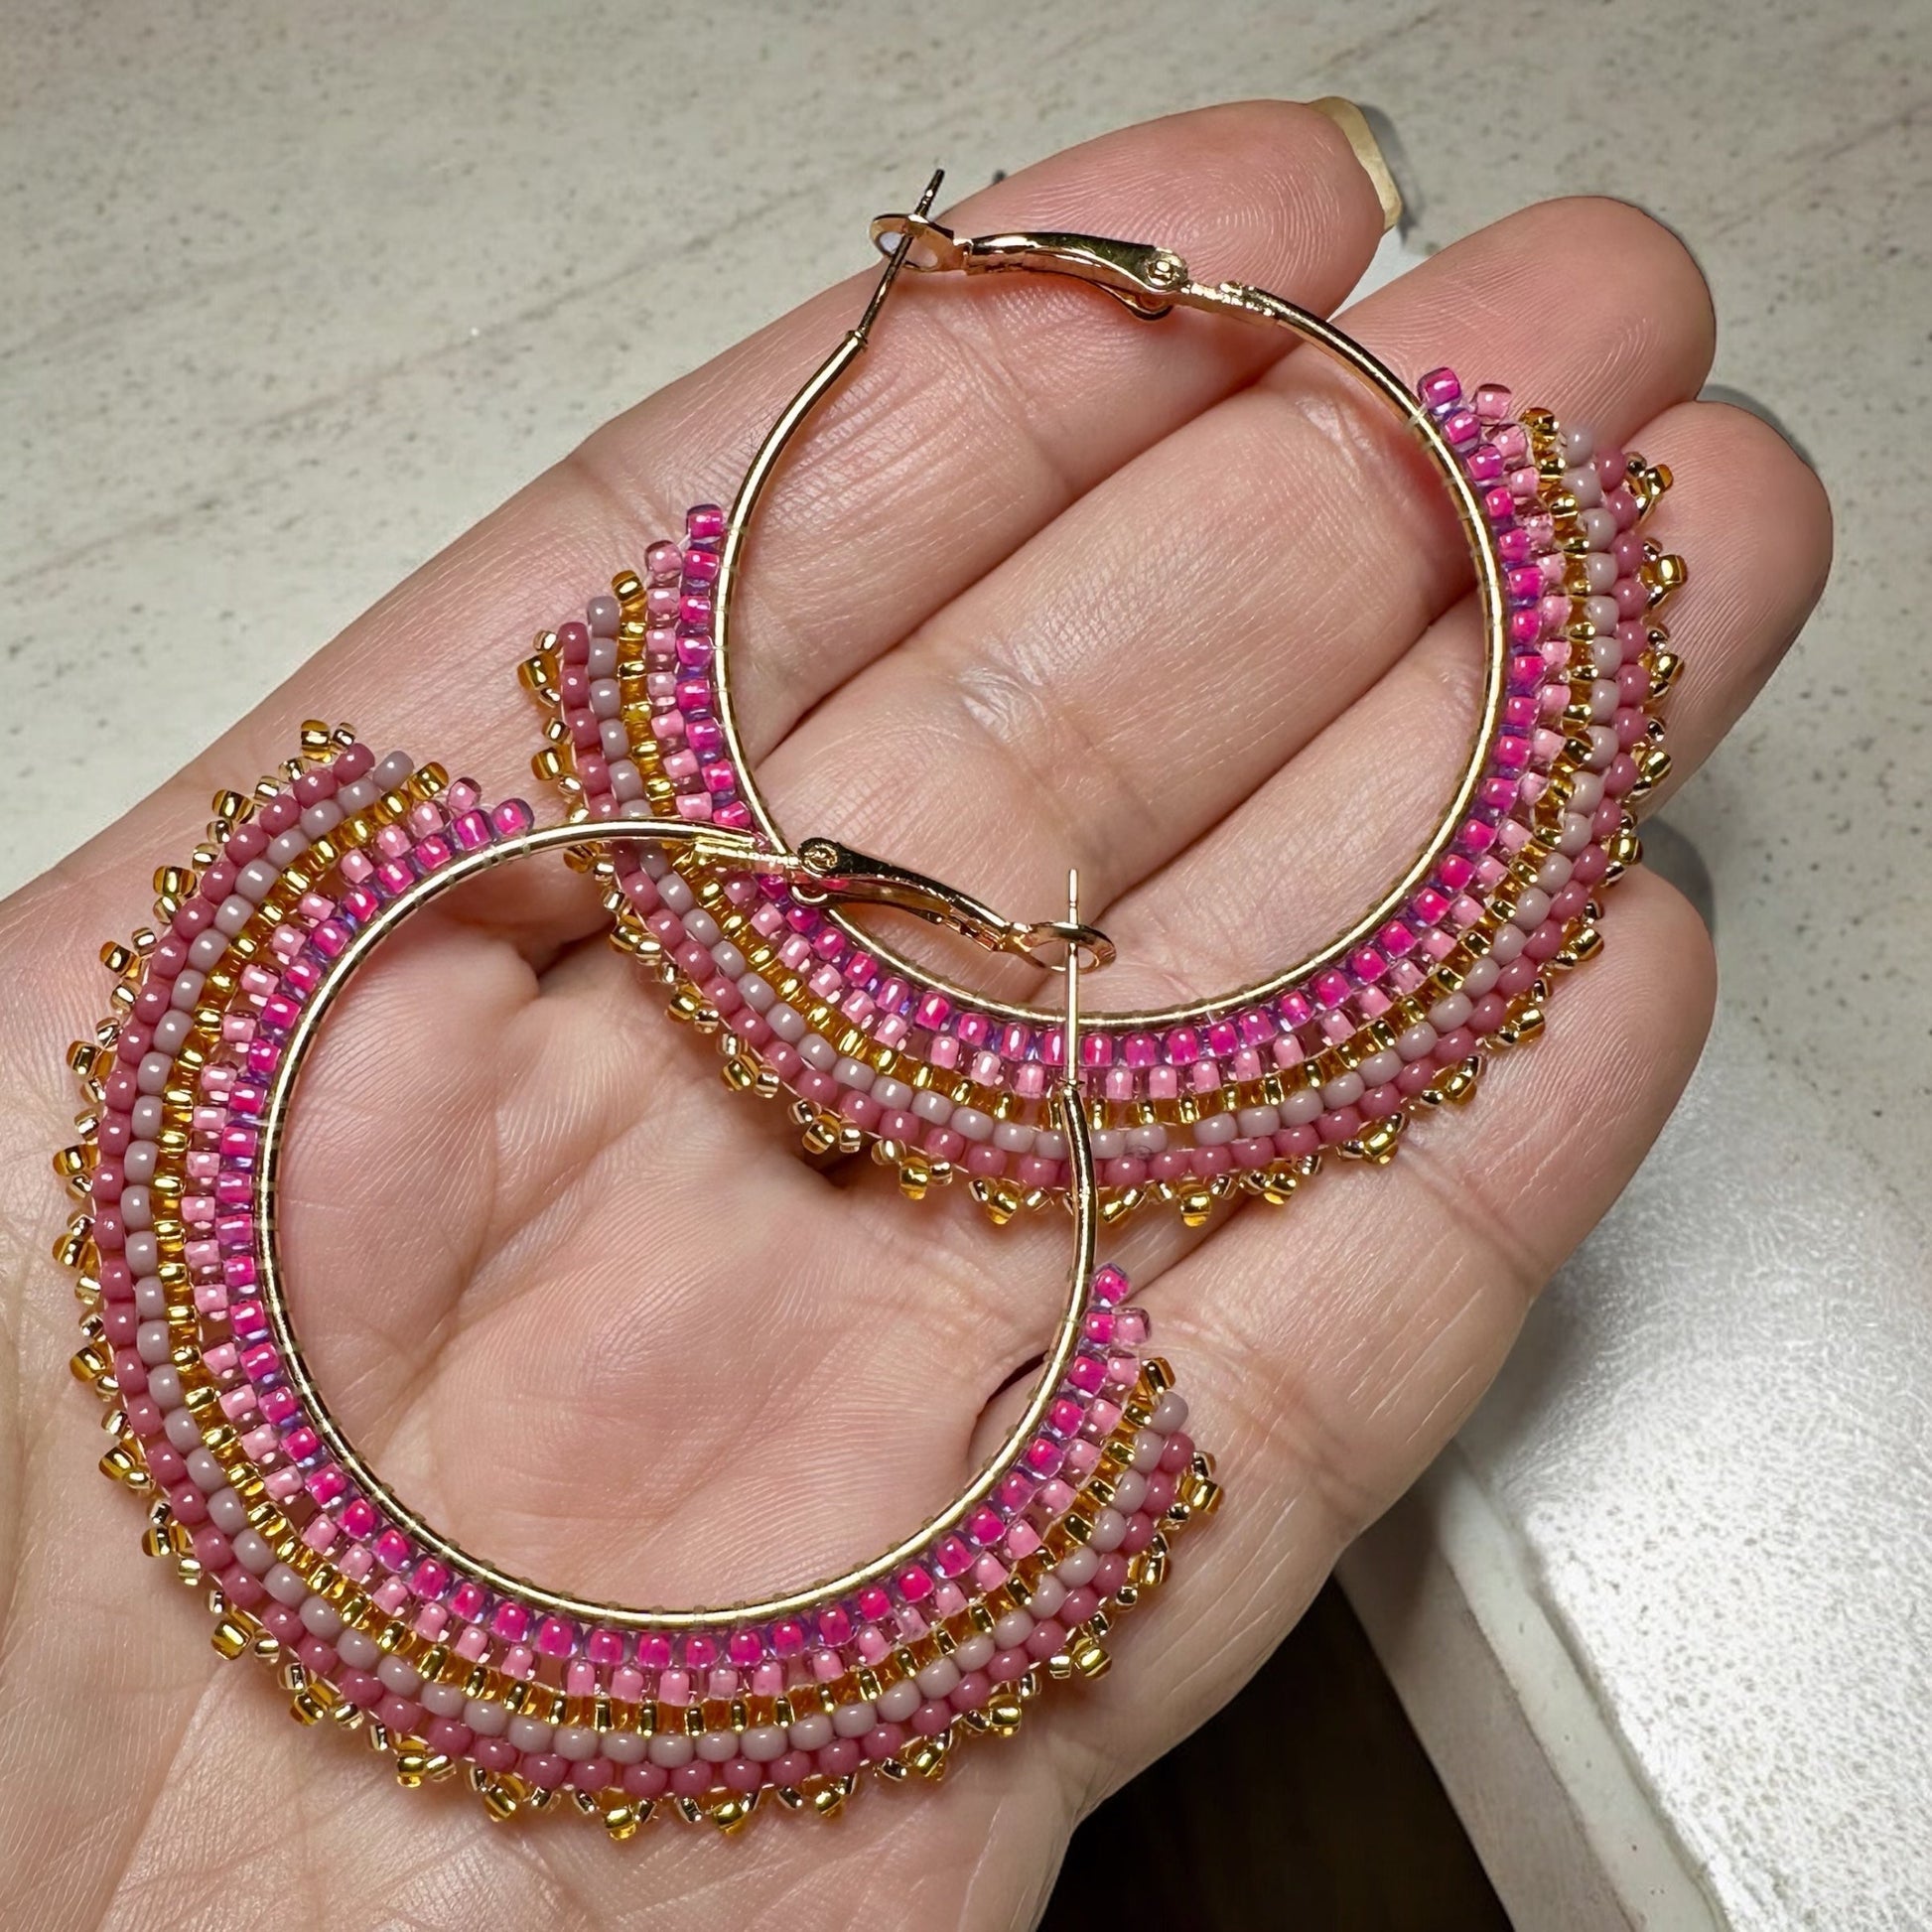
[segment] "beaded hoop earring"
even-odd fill
[[[1486,638],[1481,724],[1450,800],[1417,857],[1365,914],[1319,949],[1253,984],[1180,1006],[1092,1017],[1077,1070],[1109,1221],[1154,1198],[1195,1224],[1237,1189],[1280,1204],[1331,1154],[1385,1164],[1418,1110],[1468,1100],[1490,1053],[1537,1035],[1556,978],[1598,950],[1601,892],[1641,857],[1633,809],[1669,770],[1659,711],[1681,667],[1656,611],[1688,579],[1685,564],[1640,533],[1671,475],[1486,385],[1469,394],[1447,367],[1415,385],[1324,320],[1257,287],[1197,283],[1172,250],[1087,235],[1015,233],[965,239],[928,219],[938,176],[911,213],[879,216],[872,234],[891,256],[866,313],[776,420],[730,505],[691,509],[683,543],[659,542],[577,619],[541,634],[520,675],[550,715],[536,773],[559,784],[575,821],[668,820],[755,834],[770,856],[749,870],[701,838],[665,854],[620,851],[617,936],[673,987],[672,1014],[722,1035],[728,1084],[772,1096],[787,1089],[808,1152],[875,1150],[913,1197],[961,1173],[996,1221],[1070,1185],[1069,1152],[1044,1110],[1062,1071],[1051,1014],[976,991],[917,963],[823,899],[823,883],[907,908],[1004,950],[1032,952],[1035,933],[937,882],[819,840],[792,851],[759,790],[737,727],[730,680],[733,603],[752,523],[783,450],[855,361],[899,271],[1047,272],[1091,283],[1145,322],[1184,307],[1283,327],[1338,361],[1410,429],[1453,500],[1474,564]]]
[[[309,1369],[287,1305],[275,1232],[281,1146],[307,1052],[358,965],[414,912],[477,874],[539,851],[585,847],[582,826],[536,827],[520,800],[485,808],[474,785],[313,725],[280,779],[218,797],[205,848],[159,878],[162,931],[106,947],[117,1011],[69,1055],[94,1109],[85,1138],[55,1163],[86,1200],[56,1251],[80,1277],[85,1341],[72,1366],[110,1408],[106,1471],[149,1499],[144,1547],[207,1599],[217,1651],[275,1665],[300,1720],[362,1730],[408,1786],[463,1771],[497,1818],[568,1795],[621,1839],[662,1807],[689,1821],[739,1826],[769,1792],[790,1809],[834,1814],[863,1775],[938,1777],[956,1740],[1012,1732],[1045,1681],[1102,1675],[1110,1622],[1165,1577],[1173,1534],[1219,1503],[1210,1463],[1185,1435],[1186,1410],[1117,1268],[1096,1266],[1096,1196],[1089,1137],[1072,1086],[1060,1086],[1076,1243],[1065,1301],[1032,1396],[993,1456],[950,1505],[889,1551],[831,1580],[756,1602],[680,1611],[635,1609],[544,1588],[463,1549],[398,1498],[337,1424]],[[1092,947],[1067,945],[1063,1043],[1078,1049],[1080,970]],[[698,829],[679,822],[643,831],[668,849],[690,845]],[[711,831],[712,852],[755,859],[750,837]]]

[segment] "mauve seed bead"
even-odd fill
[[[608,718],[599,726],[599,743],[606,759],[615,760],[625,758],[629,755],[630,747],[627,729],[622,722],[615,718]]]
[[[186,1012],[172,1011],[165,1015],[155,1027],[153,1040],[157,1049],[171,1055],[177,1055],[193,1030],[192,1016]]]
[[[167,1307],[166,1289],[157,1276],[144,1276],[135,1283],[135,1307],[137,1317],[144,1320],[165,1318]],[[150,1376],[150,1392],[159,1403],[164,1398],[154,1390],[155,1378],[166,1372],[172,1377],[176,1372],[166,1363],[155,1365]],[[174,1384],[175,1402],[179,1404],[179,1383],[177,1379]]]
[[[378,1663],[375,1674],[387,1689],[399,1696],[412,1698],[421,1687],[422,1681],[420,1674],[403,1657],[388,1654]]]
[[[1137,1432],[1133,1440],[1131,1468],[1148,1475],[1157,1469],[1165,1447],[1165,1439],[1150,1430],[1143,1429]]]
[[[907,1108],[913,1097],[913,1089],[907,1084],[894,1077],[883,1076],[875,1080],[872,1090],[872,1096],[886,1112],[901,1112]]]
[[[279,874],[279,869],[258,858],[243,866],[236,876],[234,887],[236,896],[258,905],[273,889]]]
[[[959,1666],[949,1657],[936,1657],[919,1673],[916,1681],[920,1690],[930,1698],[949,1698],[959,1687]]]
[[[269,844],[266,855],[267,862],[276,867],[279,871],[291,865],[307,851],[308,841],[298,831],[287,831],[277,835]]]
[[[710,1729],[701,1733],[696,1741],[697,1757],[706,1762],[716,1764],[726,1763],[738,1754],[737,1732],[727,1729]]]
[[[127,1266],[138,1276],[153,1275],[159,1268],[159,1246],[152,1233],[143,1231],[126,1234],[124,1242],[123,1253]]]
[[[137,1089],[143,1094],[158,1095],[164,1091],[172,1072],[172,1060],[164,1053],[146,1052],[141,1057],[136,1070]]]
[[[158,1097],[144,1095],[136,1100],[130,1116],[131,1133],[138,1138],[152,1141],[160,1133],[163,1123],[163,1106]]]
[[[1165,1152],[1169,1143],[1166,1128],[1158,1124],[1148,1124],[1125,1129],[1127,1154],[1143,1159]]]
[[[1197,1145],[1212,1147],[1227,1145],[1238,1137],[1239,1129],[1235,1115],[1227,1112],[1202,1117],[1194,1124],[1194,1140]]]
[[[1492,934],[1489,956],[1502,965],[1510,964],[1521,952],[1525,935],[1520,927],[1512,923],[1499,928]]]
[[[803,1019],[795,1010],[782,1003],[774,1003],[766,1016],[766,1022],[775,1035],[789,1043],[795,1044],[802,1039],[808,1030]]]
[[[1080,1547],[1071,1552],[1058,1563],[1054,1573],[1064,1587],[1070,1589],[1081,1587],[1090,1582],[1098,1566],[1098,1556],[1090,1548]]]
[[[176,1449],[184,1453],[200,1445],[202,1441],[201,1431],[195,1417],[185,1409],[177,1408],[165,1418],[164,1431],[167,1439]]]
[[[721,938],[713,948],[714,957],[719,973],[728,980],[734,981],[747,970],[747,963],[744,956],[734,944]]]
[[[1121,1473],[1114,1484],[1115,1496],[1114,1507],[1130,1517],[1139,1510],[1147,1494],[1147,1478],[1140,1472],[1131,1468]],[[1067,1576],[1067,1565],[1064,1561],[1059,1568],[1062,1575],[1070,1584],[1076,1580]],[[1079,1579],[1080,1584],[1089,1581],[1090,1576]]]
[[[696,900],[688,883],[679,875],[668,871],[656,880],[658,893],[665,905],[682,917],[696,907]]]
[[[1157,1433],[1163,1436],[1171,1436],[1185,1426],[1189,1413],[1189,1407],[1185,1399],[1175,1391],[1170,1390],[1163,1394],[1154,1412],[1151,1427]]]
[[[304,833],[312,840],[322,838],[342,823],[344,814],[341,806],[332,798],[310,806],[303,811],[300,821]]]
[[[199,1001],[206,983],[206,974],[186,967],[173,981],[170,991],[170,1006],[177,1010],[192,1012]]]
[[[1394,1079],[1401,1069],[1402,1061],[1399,1052],[1393,1049],[1384,1049],[1365,1058],[1355,1071],[1367,1087],[1380,1086]]]
[[[123,1226],[127,1230],[145,1230],[151,1226],[151,1214],[148,1189],[144,1186],[126,1186],[120,1198],[119,1209]]]
[[[164,1413],[180,1407],[182,1399],[182,1390],[178,1371],[170,1362],[154,1366],[150,1371],[147,1394]],[[141,1293],[147,1284],[143,1282],[136,1285],[137,1305]],[[233,1534],[229,1525],[216,1523],[225,1533]],[[155,1280],[154,1287],[158,1291],[161,1285]]]
[[[333,1640],[342,1632],[343,1624],[340,1613],[322,1597],[310,1595],[300,1607],[299,1614],[305,1628],[313,1635],[327,1641]],[[462,1701],[459,1693],[455,1708],[451,1710],[438,1709],[436,1715],[454,1717],[461,1711]]]
[[[207,1496],[207,1506],[208,1517],[223,1533],[232,1537],[247,1527],[246,1507],[232,1487],[224,1487]]]
[[[880,1717],[888,1723],[905,1723],[922,1702],[916,1683],[901,1680],[887,1687],[874,1702]]]
[[[1097,1163],[1122,1158],[1127,1152],[1127,1136],[1121,1129],[1102,1129],[1091,1134],[1092,1153]],[[1032,1130],[1026,1130],[1028,1134],[1031,1146]],[[1024,1146],[1017,1151],[1027,1151]]]
[[[1493,988],[1500,969],[1493,959],[1485,958],[1475,962],[1464,977],[1464,992],[1471,999],[1480,999],[1486,996]]]
[[[618,669],[620,660],[619,647],[615,637],[596,636],[592,639],[587,658],[586,669],[593,682],[612,677]]]
[[[381,1656],[379,1647],[367,1633],[358,1629],[345,1628],[336,1641],[336,1647],[345,1664],[361,1671],[371,1671]],[[466,1721],[472,1728],[480,1730],[483,1728],[466,1714]]]
[[[745,1757],[755,1763],[770,1763],[783,1755],[787,1747],[787,1738],[784,1729],[772,1725],[749,1726],[744,1733],[741,1747]]]
[[[1458,991],[1437,1003],[1429,1012],[1429,1022],[1441,1035],[1454,1032],[1465,1024],[1471,1012],[1471,999]]]
[[[508,1713],[502,1705],[492,1702],[471,1699],[464,1704],[462,1718],[463,1724],[480,1737],[499,1737],[505,1732],[508,1723]],[[362,1633],[345,1631],[345,1638]]]
[[[1038,1623],[1051,1618],[1064,1602],[1067,1592],[1066,1587],[1053,1574],[1049,1573],[1040,1579],[1029,1602],[1028,1613]]]
[[[599,1737],[595,1729],[579,1725],[562,1725],[555,1730],[553,1745],[554,1753],[572,1763],[583,1763],[598,1755]]]
[[[840,1085],[862,1093],[867,1092],[872,1088],[875,1078],[875,1070],[863,1062],[848,1056],[838,1058],[833,1070],[833,1077]]]
[[[586,621],[593,637],[616,637],[622,612],[617,598],[606,593],[590,599],[586,607]]]
[[[226,950],[226,935],[212,929],[200,933],[190,945],[189,956],[192,965],[205,971],[217,965]]]
[[[797,1041],[798,1053],[805,1063],[820,1072],[829,1072],[837,1065],[838,1055],[831,1042],[816,1033],[808,1033]]]
[[[691,1763],[695,1755],[695,1747],[692,1739],[680,1731],[662,1731],[651,1735],[647,1747],[647,1755],[650,1762],[663,1768],[675,1770]]]
[[[1279,1109],[1284,1128],[1291,1128],[1311,1126],[1318,1119],[1323,1110],[1321,1095],[1312,1088],[1301,1088],[1286,1096]]]
[[[1090,1547],[1103,1553],[1117,1549],[1125,1536],[1127,1527],[1126,1519],[1117,1509],[1110,1507],[1102,1510],[1095,1519],[1090,1539]]]
[[[345,784],[339,789],[336,801],[346,816],[366,812],[380,796],[379,789],[370,777],[362,777]]]
[[[392,791],[403,785],[415,770],[415,761],[409,755],[398,751],[385,756],[368,775],[382,792]]]
[[[1281,1126],[1279,1110],[1272,1106],[1263,1105],[1241,1109],[1236,1118],[1240,1138],[1256,1138],[1272,1136]]]
[[[603,1734],[603,1753],[615,1763],[626,1767],[643,1763],[646,1754],[647,1741],[641,1734],[628,1730],[614,1730]]]
[[[688,935],[706,948],[715,945],[722,936],[721,930],[712,915],[701,906],[695,906],[682,917]]]
[[[935,1125],[947,1124],[953,1111],[953,1102],[946,1096],[930,1089],[914,1093],[910,1111],[917,1117]]]
[[[547,1723],[518,1713],[509,1719],[507,1732],[508,1741],[518,1750],[527,1754],[543,1754],[549,1750],[554,1728]]]
[[[962,1106],[954,1109],[949,1123],[953,1130],[968,1142],[983,1143],[991,1140],[994,1124],[992,1117],[982,1111],[970,1107]]]
[[[792,1722],[788,1734],[791,1746],[802,1751],[817,1751],[830,1742],[834,1734],[832,1720],[822,1713],[813,1713]]]
[[[162,1320],[143,1321],[137,1328],[135,1346],[141,1360],[151,1366],[167,1360],[170,1352],[169,1324]]]
[[[859,1701],[839,1705],[831,1715],[833,1729],[840,1738],[859,1739],[868,1734],[877,1725],[877,1714],[870,1702]]]
[[[757,973],[748,972],[738,981],[739,989],[747,1004],[754,1012],[764,1014],[776,1003],[777,995],[769,983]]]

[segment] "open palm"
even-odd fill
[[[218,1666],[200,1609],[137,1562],[137,1513],[86,1473],[83,1400],[66,1379],[72,1306],[53,1273],[47,1152],[72,1137],[59,1049],[97,1018],[89,939],[132,927],[148,871],[193,847],[213,788],[252,781],[318,714],[476,775],[491,795],[525,791],[533,730],[510,673],[524,640],[676,526],[682,503],[726,492],[772,413],[863,303],[857,283],[822,296],[607,428],[351,627],[180,777],[0,910],[4,1313],[18,1365],[0,1385],[0,1559],[9,1582],[0,1641],[0,1915],[23,1925],[528,1922],[566,1910],[608,1925],[1024,1925],[1037,1910],[1078,1816],[1234,1693],[1296,1617],[1344,1543],[1412,1479],[1487,1385],[1534,1293],[1614,1196],[1661,1124],[1698,1053],[1712,997],[1709,941],[1676,894],[1639,873],[1618,890],[1605,957],[1563,990],[1547,1041],[1507,1062],[1468,1114],[1419,1126],[1390,1170],[1323,1176],[1286,1211],[1226,1211],[1197,1233],[1146,1216],[1116,1238],[1228,1483],[1230,1504],[1123,1636],[1116,1677],[1032,1713],[1017,1746],[968,1752],[941,1793],[867,1792],[834,1826],[759,1820],[738,1840],[657,1827],[625,1848],[555,1816],[496,1830],[458,1783],[402,1794],[354,1739],[297,1729],[266,1673]],[[776,491],[744,593],[741,714],[783,822],[890,854],[1029,916],[1054,911],[1069,862],[1122,956],[1092,1000],[1121,1006],[1243,984],[1341,923],[1403,864],[1453,781],[1475,717],[1478,628],[1455,521],[1391,418],[1285,336],[1189,316],[1145,329],[1084,290],[1026,283],[908,288]],[[800,1584],[893,1542],[962,1486],[1005,1389],[1038,1351],[1055,1312],[1069,1232],[1057,1212],[991,1229],[957,1188],[911,1206],[872,1163],[806,1167],[782,1114],[726,1096],[711,1041],[669,1025],[578,875],[538,860],[443,900],[373,961],[320,1046],[298,1105],[282,1214],[294,1313],[338,1416],[407,1497],[467,1546],[557,1587],[645,1603],[714,1601]],[[1713,349],[1709,298],[1682,246],[1628,207],[1575,201],[1532,208],[1454,246],[1358,308],[1344,325],[1409,375],[1447,359],[1669,463],[1679,478],[1659,524],[1699,573],[1678,624],[1688,666],[1671,720],[1679,772],[1705,757],[1791,639],[1823,582],[1829,515],[1812,474],[1755,418],[1693,399]],[[1107,137],[1002,183],[948,217],[974,231],[1027,226],[1133,234],[1325,312],[1359,276],[1380,230],[1375,193],[1330,123],[1306,109],[1258,103],[1194,113]]]

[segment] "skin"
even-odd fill
[[[1545,1040],[1498,1065],[1471,1110],[1419,1124],[1390,1170],[1328,1172],[1288,1209],[1230,1212],[1196,1235],[1147,1216],[1116,1240],[1230,1493],[1212,1528],[1182,1540],[1171,1584],[1122,1628],[1108,1684],[1041,1700],[1015,1745],[966,1750],[941,1794],[865,1792],[831,1828],[762,1817],[738,1840],[658,1826],[624,1849],[568,1814],[492,1828],[458,1783],[403,1794],[355,1740],[300,1730],[266,1671],[215,1660],[202,1607],[137,1557],[138,1510],[88,1471],[91,1400],[69,1380],[73,1306],[47,1253],[62,1212],[46,1164],[77,1104],[58,1054],[106,1009],[93,945],[147,917],[146,875],[196,844],[214,788],[251,782],[319,715],[528,797],[536,725],[509,675],[526,642],[733,479],[772,413],[863,305],[858,281],[822,296],[612,423],[367,614],[154,796],[0,907],[0,1297],[12,1373],[0,1377],[0,1919],[17,1926],[288,1924],[1026,1925],[1040,1911],[1068,1834],[1087,1809],[1235,1693],[1295,1620],[1346,1542],[1413,1480],[1488,1384],[1539,1288],[1618,1192],[1669,1112],[1703,1041],[1715,981],[1708,936],[1672,889],[1639,872],[1613,894],[1601,959],[1564,984]],[[825,828],[1034,916],[1054,909],[1069,862],[1123,955],[1093,1005],[1215,992],[1324,936],[1402,863],[1447,789],[1474,711],[1476,633],[1462,544],[1441,494],[1378,406],[1281,334],[1190,316],[1151,329],[1071,284],[906,279],[859,369],[788,467],[754,547],[743,614],[742,706],[762,783],[794,835]],[[713,1043],[666,1023],[655,990],[606,944],[586,882],[548,859],[513,869],[423,915],[369,966],[313,1059],[298,1112],[284,1209],[296,1316],[340,1417],[401,1490],[472,1547],[573,1588],[675,1604],[800,1583],[888,1544],[961,1485],[1056,1309],[1068,1234],[1058,1213],[992,1230],[958,1188],[911,1207],[870,1162],[819,1173],[798,1161],[782,1112],[724,1095]],[[1578,200],[1535,207],[1451,246],[1343,321],[1409,376],[1446,359],[1670,464],[1679,480],[1651,526],[1697,573],[1670,620],[1688,664],[1670,719],[1678,776],[1707,757],[1798,631],[1828,569],[1830,514],[1816,478],[1763,422],[1695,398],[1714,349],[1710,298],[1684,247],[1628,206]],[[1328,309],[1366,264],[1380,229],[1374,193],[1330,124],[1303,107],[1251,102],[1149,123],[1046,160],[953,211],[961,230],[1063,226],[1161,238],[1206,279],[1232,274]],[[1587,300],[1563,293],[1564,264],[1587,264]]]

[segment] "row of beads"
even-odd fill
[[[1477,1066],[1481,1049],[1535,1029],[1548,974],[1593,947],[1594,891],[1635,855],[1626,802],[1653,784],[1665,766],[1652,710],[1669,679],[1651,607],[1684,573],[1636,534],[1641,515],[1666,478],[1536,411],[1514,418],[1507,391],[1483,387],[1468,401],[1450,370],[1425,376],[1420,394],[1476,483],[1507,575],[1509,686],[1471,815],[1403,913],[1364,945],[1288,994],[1159,1035],[1095,1018],[1083,1045],[1085,1088],[1115,1119],[1096,1144],[1103,1184],[1126,1193],[1305,1167],[1324,1148],[1386,1154],[1405,1114]],[[956,1008],[946,993],[893,973],[774,878],[723,877],[685,856],[675,866],[617,845],[619,878],[644,935],[704,1009],[719,1016],[749,1056],[829,1119],[990,1181],[1042,1190],[1065,1185],[1064,1150],[1039,1117],[1059,1059],[1056,1030]],[[751,822],[718,715],[712,622],[723,513],[704,505],[689,513],[686,545],[653,544],[645,568],[544,641],[525,674],[558,714],[538,771],[562,780],[583,816],[603,823],[663,813],[745,829]]]
[[[333,1457],[290,1378],[257,1294],[265,1261],[253,1209],[259,1115],[290,1030],[362,923],[453,856],[528,826],[518,800],[484,811],[474,786],[350,743],[229,828],[146,954],[128,958],[127,1013],[84,1065],[101,1112],[90,1144],[74,1151],[92,1211],[69,1250],[99,1299],[80,1366],[121,1404],[123,1442],[114,1470],[156,1490],[171,1547],[218,1595],[226,1632],[254,1633],[299,1666],[307,1708],[360,1714],[436,1762],[468,1760],[497,1794],[571,1787],[633,1809],[667,1793],[708,1815],[768,1785],[785,1789],[942,1747],[956,1721],[983,1729],[1043,1667],[1094,1669],[1107,1616],[1165,1569],[1167,1533],[1216,1496],[1162,1364],[1141,1359],[1148,1325],[1117,1269],[1095,1273],[1076,1354],[1039,1433],[984,1475],[971,1513],[887,1581],[769,1623],[675,1635],[579,1624],[420,1548]]]

